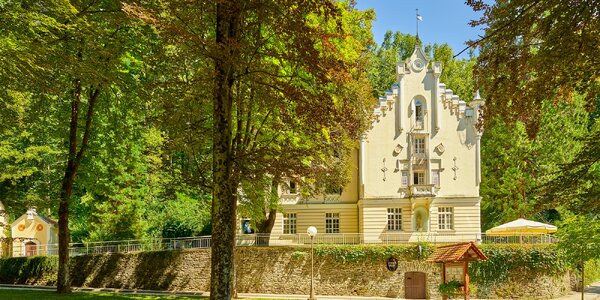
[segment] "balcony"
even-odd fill
[[[423,184],[419,185],[411,185],[409,188],[409,196],[412,197],[435,197],[436,195],[436,189],[435,185],[431,184]]]
[[[340,202],[341,196],[341,194],[335,193],[331,194],[330,193],[323,195],[323,201],[326,203],[336,203]]]
[[[417,163],[415,161],[421,160],[425,160],[428,159],[428,152],[427,154],[424,150],[420,150],[419,152],[416,151],[412,153],[414,159],[413,163]]]
[[[297,204],[301,201],[301,195],[299,194],[284,194],[280,196],[280,204],[286,205]]]

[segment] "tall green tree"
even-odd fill
[[[543,100],[548,99],[570,101],[576,93],[584,96],[589,107],[594,107],[596,96],[600,90],[600,68],[595,61],[600,54],[600,20],[598,16],[600,9],[595,0],[573,1],[564,0],[532,1],[523,0],[513,1],[498,1],[490,5],[480,0],[466,1],[477,11],[483,12],[483,17],[471,23],[474,27],[483,25],[486,34],[480,41],[472,41],[470,45],[479,45],[480,49],[476,71],[480,86],[486,93],[487,100],[486,109],[489,115],[499,115],[508,121],[519,120],[526,124],[531,134],[535,134],[539,121]]]
[[[350,141],[357,139],[367,127],[371,99],[369,87],[359,63],[367,51],[361,51],[360,45],[351,47],[346,44],[353,37],[344,30],[342,15],[348,4],[329,1],[305,1],[299,4],[294,1],[221,1],[216,4],[200,2],[192,4],[184,1],[175,1],[157,6],[129,6],[129,12],[159,28],[166,42],[208,64],[201,64],[191,73],[195,87],[178,93],[194,92],[196,102],[204,102],[211,112],[211,116],[200,130],[211,132],[212,158],[212,248],[211,299],[231,299],[233,284],[233,254],[237,217],[237,205],[240,185],[244,178],[253,174],[304,174],[312,178],[328,175],[334,166],[330,158],[334,156],[332,145],[342,149],[342,155],[350,151]],[[200,94],[200,89],[211,93]],[[356,22],[367,22],[357,18]]]
[[[73,1],[58,0],[42,2],[12,1],[5,2],[0,9],[3,21],[1,29],[9,41],[3,40],[3,54],[12,54],[20,58],[9,64],[9,70],[22,69],[22,73],[13,72],[4,76],[10,87],[22,84],[21,88],[33,93],[36,97],[59,100],[58,104],[67,104],[67,113],[60,120],[67,119],[68,123],[61,122],[56,125],[68,135],[63,137],[68,145],[61,160],[64,165],[58,204],[59,226],[59,264],[57,286],[58,292],[70,292],[70,285],[68,264],[69,258],[69,215],[73,193],[77,176],[89,146],[99,103],[110,100],[111,96],[107,91],[127,73],[121,72],[121,59],[129,46],[137,44],[131,40],[133,31],[126,16],[121,10],[121,3],[117,1]]]
[[[480,50],[475,75],[487,99],[486,109],[487,121],[499,117],[509,124],[519,121],[526,125],[528,136],[534,137],[543,125],[542,118],[545,103],[564,103],[568,106],[576,102],[579,97],[583,97],[587,111],[595,111],[600,90],[600,66],[596,63],[600,53],[600,8],[594,0],[575,1],[561,0],[535,1],[497,1],[491,5],[479,0],[468,0],[474,10],[483,12],[483,18],[472,22],[472,26],[484,26],[485,36],[479,40],[470,42],[472,46],[479,46]],[[598,131],[592,130],[586,140],[585,146],[581,151],[573,150],[576,154],[574,162],[564,161],[557,179],[540,191],[545,194],[547,199],[556,199],[555,205],[571,205],[574,201],[595,207],[599,204],[595,196],[598,164]]]
[[[573,215],[567,213],[557,233],[559,238],[558,247],[564,256],[571,265],[581,270],[581,278],[582,282],[581,299],[584,300],[585,276],[585,263],[590,260],[596,259],[600,259],[600,220],[595,216],[587,214],[581,215]]]
[[[519,121],[512,124],[506,123],[499,116],[489,122],[482,140],[482,180],[480,193],[483,198],[482,207],[483,229],[487,229],[492,227],[521,217],[525,218],[542,217],[540,213],[557,205],[556,199],[547,202],[542,191],[556,180],[561,165],[571,162],[577,153],[583,146],[582,138],[587,134],[587,127],[588,115],[584,107],[584,101],[579,97],[571,104],[555,104],[547,100],[542,106],[541,125],[536,136],[532,139],[527,133],[525,124]]]
[[[372,54],[368,68],[368,74],[369,80],[374,88],[374,95],[379,96],[384,95],[385,91],[390,89],[390,86],[396,82],[396,63],[405,61],[414,51],[416,43],[422,41],[417,41],[417,37],[406,33],[387,31],[380,46],[371,43],[370,48]],[[453,57],[453,49],[447,44],[425,44],[424,51],[435,61],[442,62],[443,70],[440,79],[449,88],[463,99],[468,100],[473,99],[475,82],[473,79],[472,71],[476,61],[473,52],[470,52],[470,57],[466,59],[457,59]]]
[[[598,215],[600,214],[600,198],[600,188],[598,182],[600,182],[600,143],[597,142],[600,137],[600,125],[597,123],[591,127],[588,135],[578,138],[582,145],[579,150],[573,152],[575,157],[573,160],[561,165],[553,180],[549,181],[544,191],[545,203],[559,203],[574,212],[582,214],[592,213]]]
[[[383,96],[385,91],[391,88],[389,87],[396,82],[396,63],[404,60],[409,57],[413,53],[415,45],[417,41],[415,36],[408,34],[404,34],[400,32],[394,32],[387,30],[381,45],[371,44],[370,48],[372,55],[371,61],[368,69],[369,75],[369,80],[373,86],[375,96]]]

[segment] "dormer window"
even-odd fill
[[[423,129],[424,127],[424,106],[423,102],[419,101],[416,101],[415,106],[415,125],[416,129]]]

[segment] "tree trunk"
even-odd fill
[[[582,284],[581,291],[581,300],[584,300],[585,286],[585,275],[584,271],[585,267],[585,262],[582,262],[581,265],[581,273],[582,281],[581,279]]]
[[[69,200],[71,196],[74,180],[74,174],[73,161],[69,159],[63,180],[60,194],[58,231],[59,245],[59,249],[58,253],[59,257],[58,269],[57,288],[57,293],[69,293],[70,291],[69,262],[69,251],[70,235],[68,226],[69,210]]]
[[[69,251],[70,235],[68,226],[69,214],[69,205],[74,183],[78,168],[87,147],[93,115],[95,103],[99,94],[99,88],[90,89],[89,99],[86,117],[85,130],[81,145],[79,151],[77,149],[77,134],[79,113],[79,109],[81,101],[81,81],[78,79],[74,81],[75,87],[72,98],[69,143],[69,155],[60,193],[58,234],[59,242],[59,248],[58,253],[59,257],[57,281],[57,293],[67,293],[71,292],[69,270]]]
[[[257,233],[270,234],[275,223],[277,210],[275,208],[271,208],[273,209],[270,209],[267,215],[265,220],[261,222],[257,222]]]
[[[215,88],[213,96],[213,189],[212,212],[211,277],[210,299],[231,299],[233,295],[234,251],[235,241],[237,193],[238,181],[235,177],[233,168],[234,154],[231,147],[232,137],[232,89],[234,78],[235,43],[239,34],[238,30],[240,13],[238,0],[217,1],[216,30],[216,41],[219,52],[223,54],[215,59]]]
[[[279,200],[278,190],[279,180],[280,176],[273,176],[271,183],[271,189],[269,197],[268,207],[269,211],[265,213],[265,220],[261,222],[257,222],[257,233],[261,233],[262,235],[257,236],[256,243],[257,245],[261,245],[268,246],[270,241],[270,234],[274,225],[276,218],[277,209],[277,205]]]
[[[257,222],[256,234],[257,232],[258,234],[256,237],[256,245],[261,246],[268,246],[270,239],[270,234],[275,223],[277,210],[275,208],[271,208],[268,213],[265,220],[261,222]]]

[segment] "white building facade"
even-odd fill
[[[345,237],[349,242],[378,243],[416,241],[448,242],[476,240],[480,233],[480,140],[481,134],[476,125],[482,103],[477,97],[468,104],[439,82],[442,69],[441,63],[431,61],[420,47],[416,47],[411,57],[397,65],[397,82],[380,100],[379,107],[374,110],[375,120],[353,156],[352,163],[352,178],[341,194],[327,195],[303,200],[297,192],[298,188],[287,189],[281,196],[281,209],[271,235],[285,239],[286,235],[304,234],[309,226],[316,226],[320,234]]]

